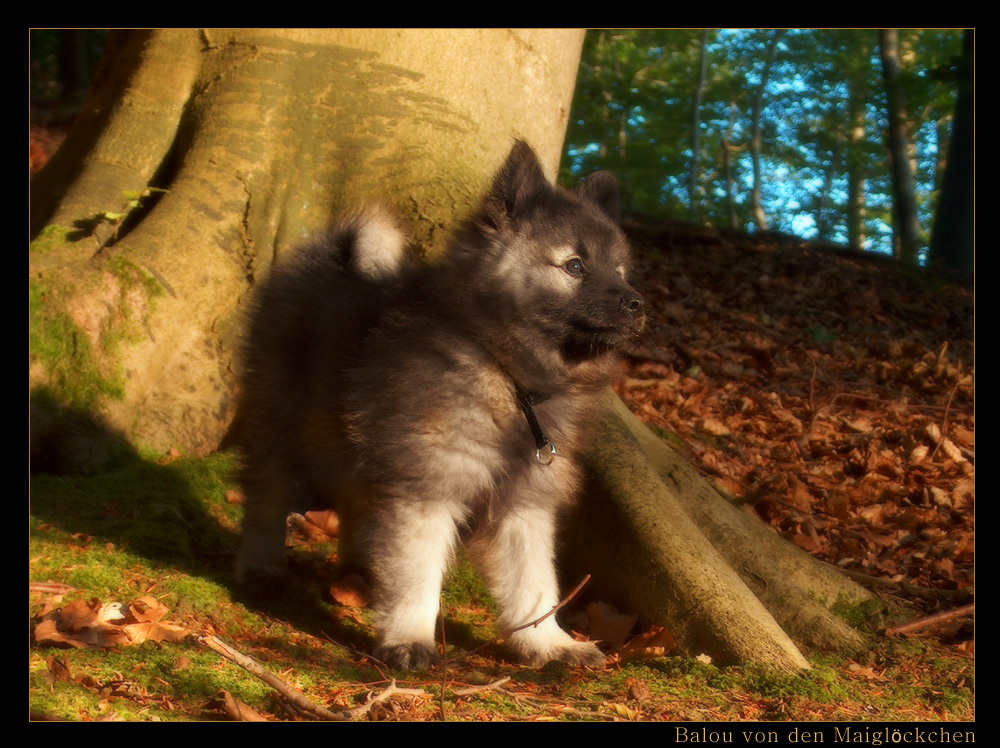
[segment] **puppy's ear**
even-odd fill
[[[617,225],[621,223],[621,200],[617,180],[612,173],[605,171],[598,171],[584,179],[576,191],[579,196],[586,200],[595,204]]]
[[[484,218],[496,228],[501,228],[510,220],[524,215],[540,196],[546,194],[552,190],[544,175],[537,156],[528,144],[521,140],[517,140],[503,165],[497,174],[491,188],[484,201],[483,208]]]

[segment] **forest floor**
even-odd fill
[[[778,234],[751,235],[634,219],[626,224],[638,258],[636,283],[646,298],[651,324],[628,354],[617,392],[652,429],[679,437],[687,456],[718,489],[808,552],[846,572],[879,595],[900,602],[913,629],[872,631],[872,649],[861,654],[810,654],[811,671],[791,676],[750,667],[724,668],[648,646],[632,660],[620,649],[602,673],[553,665],[537,670],[505,663],[490,598],[464,561],[451,576],[443,596],[446,665],[397,684],[405,690],[388,695],[391,678],[366,652],[371,642],[371,616],[358,592],[331,577],[332,540],[316,522],[299,523],[292,559],[294,574],[281,601],[251,604],[234,596],[230,572],[241,510],[227,453],[200,460],[147,454],[104,475],[32,477],[29,546],[29,708],[32,719],[110,720],[316,719],[295,702],[295,690],[311,703],[371,720],[547,721],[590,720],[798,721],[965,721],[974,719],[974,294],[969,288],[923,271],[902,271],[891,261]],[[260,661],[277,680],[268,684],[218,654],[214,636]],[[59,133],[32,131],[32,162],[45,161]]]
[[[688,458],[727,496],[750,507],[777,531],[810,553],[889,594],[905,598],[929,615],[952,607],[971,594],[974,572],[975,460],[974,295],[969,288],[924,271],[903,271],[890,259],[772,233],[754,235],[636,221],[630,227],[651,322],[645,341],[628,356],[628,375],[616,389],[642,420],[682,438]]]

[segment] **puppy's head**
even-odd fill
[[[484,254],[485,274],[496,292],[506,295],[512,324],[531,325],[568,360],[586,360],[620,347],[644,325],[643,299],[627,281],[630,262],[630,249],[619,227],[620,200],[616,178],[608,172],[595,172],[572,192],[550,186],[532,149],[523,142],[517,141],[484,200],[477,223],[490,241]]]

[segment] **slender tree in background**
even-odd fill
[[[701,124],[700,119],[707,74],[707,50],[709,34],[709,30],[704,29],[701,36],[698,75],[692,109],[691,128],[691,163],[689,189],[690,217],[691,222],[697,222],[699,217],[701,198],[699,180],[701,172],[700,165],[700,154],[701,150],[700,137]]]
[[[888,120],[888,151],[894,196],[893,209],[896,256],[907,264],[917,264],[922,243],[921,228],[917,209],[916,188],[909,153],[909,130],[905,96],[901,76],[901,66],[899,56],[899,37],[897,29],[881,29],[880,34],[880,52],[887,98]]]
[[[625,210],[655,214],[663,210],[688,212],[691,158],[688,148],[691,141],[691,102],[694,98],[696,83],[690,73],[697,69],[701,31],[681,30],[666,35],[656,30],[599,30],[588,33],[570,121],[568,173],[577,179],[598,167],[615,171],[624,185]],[[664,180],[681,175],[682,194],[664,188]],[[669,165],[683,164],[683,172],[672,170]]]
[[[734,129],[738,111],[737,103],[733,100],[729,107],[729,119],[721,145],[721,152],[722,170],[724,182],[724,190],[726,201],[726,214],[728,218],[728,228],[737,229],[739,224],[737,206],[734,161],[734,154],[739,152],[740,148],[732,143]]]
[[[761,164],[761,155],[763,136],[762,116],[764,105],[764,99],[771,70],[778,52],[779,44],[785,32],[781,30],[775,30],[769,39],[767,57],[761,72],[760,81],[755,91],[751,125],[750,152],[752,160],[754,181],[751,197],[752,210],[756,224],[759,229],[764,230],[768,228],[768,221],[761,200],[763,178]]]
[[[113,32],[78,125],[32,188],[32,219],[39,231],[29,250],[29,371],[33,465],[91,466],[100,459],[99,448],[121,438],[136,446],[204,453],[216,447],[233,420],[233,352],[240,334],[241,304],[255,279],[328,222],[331,212],[377,197],[402,209],[423,245],[440,246],[442,225],[450,225],[475,202],[516,135],[531,141],[553,174],[558,161],[583,33],[574,31],[192,30]],[[649,622],[668,626],[686,653],[708,653],[717,663],[755,661],[790,670],[808,667],[795,643],[812,648],[861,648],[864,639],[829,610],[835,602],[870,599],[867,592],[771,532],[764,524],[730,505],[675,452],[659,440],[610,394],[593,446],[586,456],[590,487],[570,522],[563,563],[575,582],[581,572],[593,573],[594,587]],[[670,52],[660,48],[626,74],[623,68],[608,72],[611,82],[659,81]],[[628,123],[647,114],[639,100],[610,110],[608,119]]]
[[[958,271],[971,272],[974,266],[975,212],[975,176],[974,153],[975,124],[974,61],[974,31],[969,29],[964,32],[963,51],[957,70],[959,92],[955,112],[953,133],[950,142],[930,248],[930,259],[932,263]]]
[[[866,154],[866,115],[868,76],[870,69],[871,47],[865,34],[850,34],[845,41],[848,54],[847,94],[847,145],[845,162],[847,186],[846,226],[848,243],[854,250],[863,250],[866,239],[866,210],[865,177],[867,161]]]

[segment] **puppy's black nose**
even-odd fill
[[[638,293],[630,293],[621,297],[620,302],[620,310],[635,315],[643,312],[644,301],[643,299]]]

